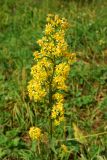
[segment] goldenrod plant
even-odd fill
[[[71,159],[76,160],[91,160],[98,159],[107,160],[107,0],[90,0],[93,2],[88,4],[89,0],[7,0],[0,0],[0,160],[49,160],[52,151],[53,160],[67,160]],[[64,42],[66,41],[68,45],[66,55],[70,57],[73,56],[72,52],[76,53],[77,60],[73,65],[70,61],[71,68],[68,76],[65,75],[59,84],[59,79],[55,78],[58,85],[52,84],[52,89],[57,88],[50,97],[53,100],[49,104],[49,91],[48,87],[49,81],[48,77],[46,81],[46,75],[51,73],[52,66],[48,69],[48,64],[55,64],[50,60],[48,58],[48,63],[45,68],[49,70],[46,73],[43,67],[41,72],[40,62],[44,60],[39,58],[45,50],[54,49],[57,47],[57,52],[51,51],[52,54],[55,53],[60,56],[56,58],[56,65],[60,64],[59,67],[55,72],[54,77],[57,76],[56,71],[60,71],[62,66],[61,62],[65,62],[66,57],[62,59],[62,52],[60,53],[58,42],[52,43],[51,34],[62,43],[63,32],[58,32],[59,28],[52,30],[57,27],[52,27],[50,20],[55,22],[54,17],[56,16],[48,16],[46,23],[46,17],[49,12],[66,18],[69,24],[65,26],[69,28],[63,29],[65,36]],[[27,86],[31,84],[30,79],[35,83],[33,91],[35,93],[32,97],[32,92],[29,92],[29,97]],[[45,48],[36,43],[40,43],[43,41]],[[47,50],[45,55],[53,56]],[[65,86],[61,84],[65,77]],[[50,40],[46,41],[41,38],[44,37]],[[52,139],[51,136],[51,121],[52,123]],[[37,82],[37,76],[40,81],[40,83]],[[62,85],[65,90],[60,89]],[[32,76],[30,72],[32,66]],[[35,67],[37,71],[34,75]],[[83,1],[86,2],[82,5],[81,5]],[[42,83],[42,90],[41,90],[41,81]],[[46,31],[44,30],[46,24]],[[64,66],[65,71],[66,62]]]
[[[40,51],[35,51],[34,54],[35,65],[31,68],[31,72],[32,78],[28,85],[28,90],[30,99],[35,101],[36,102],[41,102],[46,104],[47,105],[48,115],[46,115],[47,121],[50,121],[49,125],[50,127],[50,144],[53,136],[53,127],[58,126],[63,122],[64,122],[64,111],[65,113],[64,106],[64,94],[67,90],[68,87],[66,83],[72,63],[74,63],[76,59],[76,55],[73,53],[69,53],[68,50],[68,46],[66,41],[65,40],[65,32],[68,27],[69,26],[67,21],[65,18],[61,18],[57,15],[48,14],[47,19],[47,23],[45,28],[44,35],[37,43],[38,43],[40,47]],[[40,131],[42,130],[36,127],[32,127],[34,128],[30,128],[29,134],[31,138],[32,139],[36,139],[36,140],[40,138]]]

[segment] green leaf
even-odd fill
[[[0,158],[4,157],[6,154],[5,149],[4,151],[1,147],[0,150]]]
[[[74,136],[77,141],[82,144],[86,144],[87,142],[85,137],[83,133],[74,122],[73,124]]]

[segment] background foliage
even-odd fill
[[[36,42],[42,35],[45,25],[47,13],[52,13],[57,14],[68,19],[70,26],[66,38],[68,42],[70,51],[72,52],[76,52],[77,56],[77,61],[72,68],[70,73],[68,82],[69,88],[68,96],[66,98],[66,102],[65,106],[66,112],[67,125],[65,125],[65,138],[74,138],[72,126],[72,122],[76,123],[85,135],[107,131],[107,124],[106,126],[107,118],[107,17],[107,0],[93,0],[89,1],[81,0],[57,0],[59,1],[53,0],[21,0],[17,1],[13,0],[5,0],[0,2],[0,78],[0,158],[3,160],[28,160],[37,159],[41,160],[48,159],[48,149],[42,148],[44,153],[43,157],[36,157],[36,153],[34,151],[34,147],[31,143],[28,134],[29,127],[36,124],[40,124],[42,128],[47,126],[45,119],[41,122],[39,118],[41,115],[42,108],[36,109],[35,104],[29,100],[26,86],[31,78],[30,75],[30,70],[33,63],[33,51],[38,50],[39,48]],[[61,159],[66,159],[97,160],[103,160],[107,159],[107,133],[106,135],[87,138],[87,143],[84,147],[76,141],[71,141],[64,143],[69,147],[71,151],[69,155],[63,154]],[[56,160],[58,147],[53,149],[56,155]]]

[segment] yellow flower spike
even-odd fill
[[[48,101],[51,103],[49,107],[51,108],[52,107],[51,113],[51,118],[56,126],[60,124],[64,119],[64,110],[63,106],[64,100],[64,96],[60,92],[63,91],[67,91],[68,85],[67,87],[66,81],[69,74],[70,69],[70,65],[75,61],[75,54],[70,54],[67,52],[68,48],[67,42],[65,40],[65,32],[68,26],[68,22],[64,18],[60,18],[58,15],[54,15],[50,14],[47,17],[47,23],[45,28],[44,35],[41,39],[37,41],[40,47],[40,51],[34,52],[34,59],[36,63],[35,64],[31,69],[32,80],[29,83],[27,89],[28,87],[29,96],[32,101],[32,99],[36,102],[44,102],[45,99],[47,103]],[[50,92],[51,94],[52,92],[52,103],[48,100]],[[54,91],[58,91],[59,93],[55,93],[53,94]],[[54,105],[52,106],[51,105],[54,103]]]

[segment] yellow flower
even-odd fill
[[[60,125],[60,123],[64,121],[64,116],[63,116],[59,117],[59,118],[54,120],[54,125],[56,126]]]
[[[63,102],[64,100],[64,96],[60,93],[56,93],[53,95],[53,99],[57,101],[58,102]]]
[[[64,35],[65,35],[64,31],[58,31],[60,32],[56,32],[53,36],[53,38],[57,41],[62,41],[63,38],[64,40]]]
[[[77,61],[76,57],[76,53],[70,53],[72,54],[68,54],[68,64],[72,64]]]
[[[29,82],[27,89],[28,87],[29,96],[31,100],[34,99],[34,101],[39,101],[43,100],[43,99],[46,95],[47,92],[46,91],[44,88],[42,88],[41,84],[36,81],[33,79]]]
[[[56,71],[55,69],[56,75],[60,75],[64,77],[67,77],[70,70],[70,64],[69,66],[66,62],[62,62],[64,63],[61,63],[57,65],[56,66]]]
[[[58,102],[58,103],[54,105],[52,109],[51,118],[55,120],[54,121],[55,126],[58,126],[64,119],[64,112],[63,103],[62,102]]]
[[[60,121],[56,119],[54,121],[54,125],[56,126],[60,125]]]
[[[41,54],[37,51],[35,51],[33,55],[34,55],[34,59],[36,60],[40,58],[41,58]]]
[[[55,76],[53,79],[53,87],[55,87],[60,90],[65,90],[66,92],[67,88],[67,85],[65,84],[66,78],[62,76],[58,75],[59,76]]]
[[[52,34],[52,33],[54,30],[51,24],[47,24],[45,29],[45,33],[46,35],[51,34]]]
[[[43,45],[43,40],[41,39],[36,42],[41,46]]]
[[[37,127],[31,127],[29,131],[29,135],[32,140],[40,140],[42,134],[41,133],[41,129]]]

